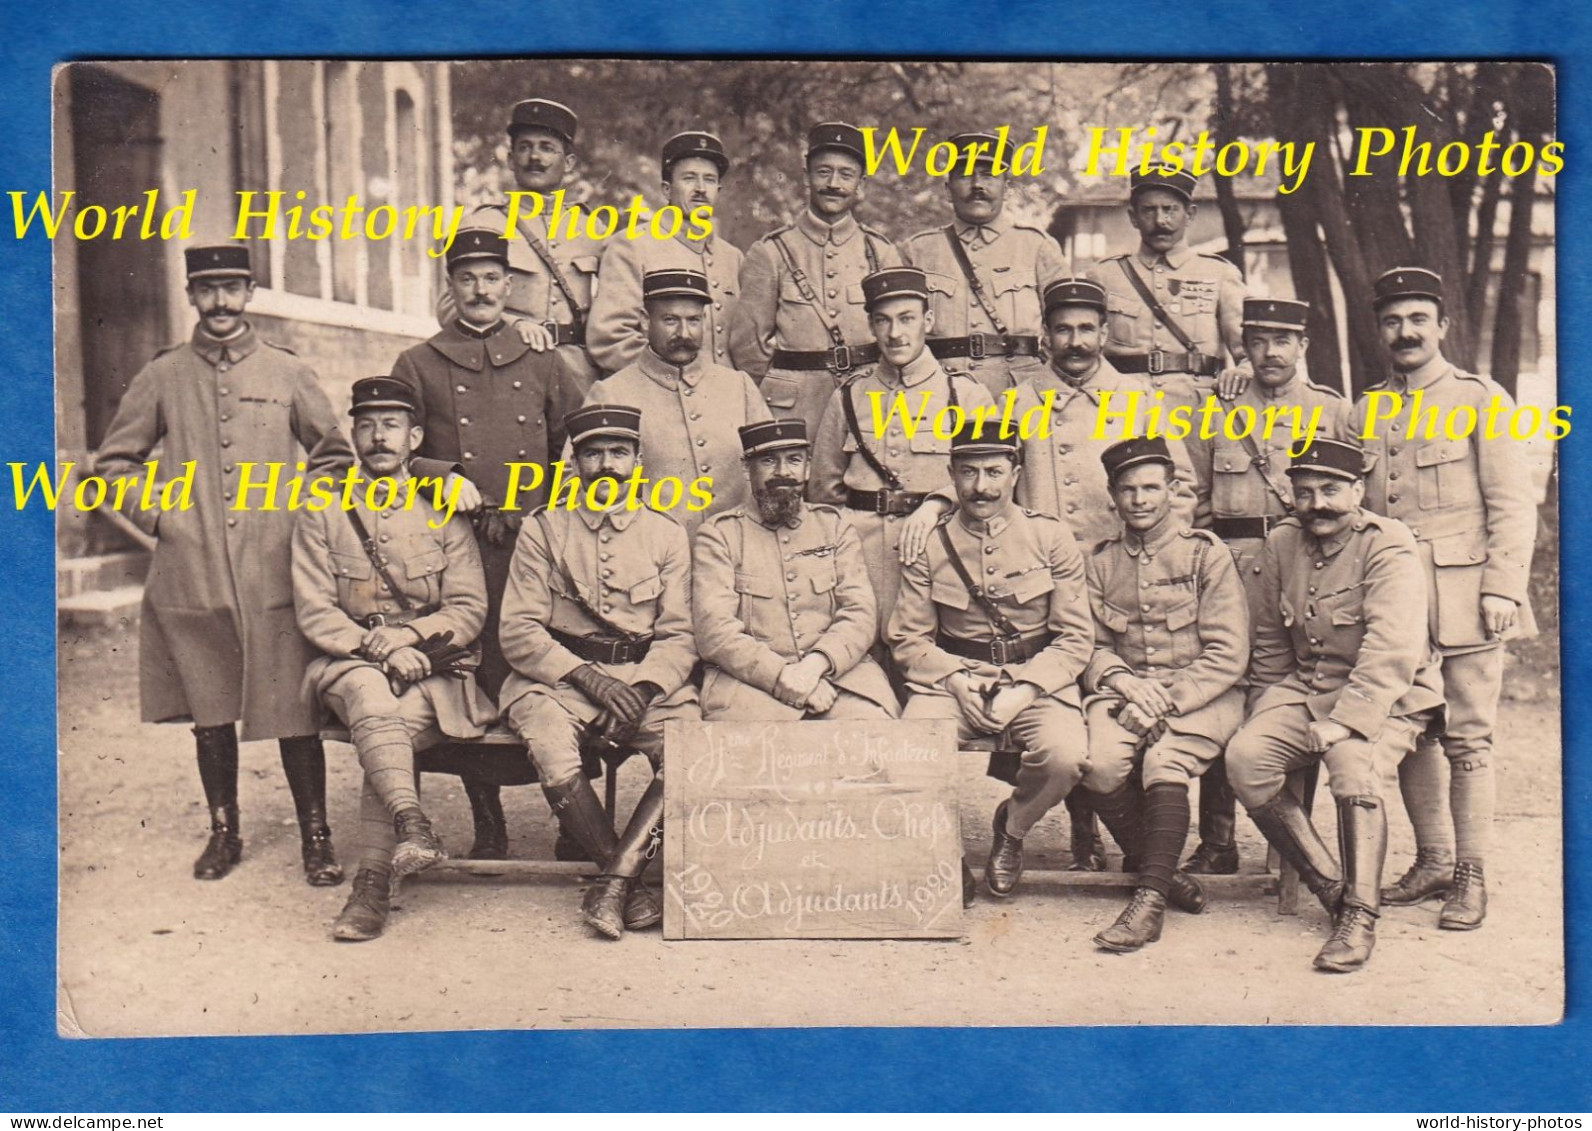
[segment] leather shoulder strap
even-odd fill
[[[942,522],[937,528],[937,533],[951,565],[971,597],[990,619],[997,633],[1003,636],[1018,635],[1020,630],[1001,611],[976,583],[962,559],[956,550],[950,536],[948,522]]]
[[[769,237],[779,253],[803,297],[812,306],[814,313],[836,347],[842,347],[846,344],[843,334],[825,315],[822,302],[805,274],[796,263],[794,256],[784,241],[782,234],[775,234]]]
[[[1177,340],[1186,352],[1198,352],[1195,343],[1173,319],[1154,295],[1132,264],[1129,256],[1123,256],[1117,262],[1139,296],[1151,310],[1152,314]]]
[[[987,295],[977,275],[973,264],[957,234],[954,223],[945,225],[943,230],[951,249],[952,253],[969,285],[971,292],[998,333],[1005,337],[1009,331],[993,303]]]
[[[343,509],[367,557],[381,579],[392,593],[393,598],[404,612],[413,611],[417,606],[392,577],[369,532],[355,508],[348,507]]]
[[[578,325],[584,325],[586,312],[579,303],[572,287],[547,246],[526,223],[521,223],[518,228],[529,246],[546,267],[571,309],[574,323]]]
[[[858,447],[858,453],[872,470],[881,478],[891,490],[902,490],[902,484],[895,472],[884,465],[869,446],[862,432],[852,394],[853,382],[848,381],[841,388],[840,393],[846,424]]]
[[[569,597],[592,622],[605,631],[625,639],[636,639],[638,634],[629,632],[619,627],[604,617],[583,597],[563,556],[557,551],[551,528],[544,509],[536,512],[534,517],[540,528],[547,545],[549,556],[553,559],[568,590]]]

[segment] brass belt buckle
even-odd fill
[[[892,493],[890,489],[886,488],[881,488],[876,492],[874,512],[882,516],[889,514],[889,497]]]
[[[1166,371],[1166,356],[1164,351],[1160,349],[1154,349],[1147,356],[1147,373],[1151,375],[1160,375]]]
[[[552,345],[557,346],[559,343],[559,325],[554,321],[550,319],[542,322],[541,325],[548,332]]]
[[[842,373],[850,371],[853,367],[850,345],[839,345],[831,348],[828,352],[827,366],[837,372]]]
[[[997,666],[1002,666],[1012,662],[1007,639],[998,636],[992,639],[990,648],[991,662]]]
[[[978,360],[986,358],[987,352],[984,333],[970,333],[968,337],[968,355],[970,360]]]

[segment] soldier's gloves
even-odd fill
[[[452,629],[426,637],[414,649],[425,655],[430,662],[432,674],[445,675],[462,680],[474,667],[474,654],[470,648],[453,644],[453,634]]]
[[[396,650],[388,657],[386,664],[390,683],[394,688],[396,694],[401,694],[397,687],[399,683],[406,687],[424,679],[431,671],[429,658],[414,647],[405,646]]]
[[[472,522],[475,526],[479,539],[494,546],[502,545],[513,540],[513,536],[506,517],[500,510],[500,503],[489,495],[483,494],[480,508],[472,515]]]
[[[566,679],[591,700],[620,722],[638,721],[649,703],[643,694],[623,681],[603,672],[590,663],[572,671]]]

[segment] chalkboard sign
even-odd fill
[[[956,938],[964,933],[961,902],[961,835],[957,804],[955,727],[952,722],[882,720],[862,722],[668,722],[666,732],[665,937],[672,939],[797,938]]]

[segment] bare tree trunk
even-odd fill
[[[1524,173],[1510,181],[1510,213],[1503,268],[1499,282],[1498,310],[1493,337],[1491,376],[1512,395],[1516,393],[1521,363],[1521,348],[1525,314],[1523,303],[1532,239],[1531,226],[1537,178],[1536,161]],[[1511,84],[1509,105],[1518,127],[1518,136],[1541,149],[1553,127],[1553,89],[1549,71],[1539,64],[1518,64]]]
[[[1247,275],[1244,241],[1245,225],[1230,178],[1217,175],[1213,178],[1218,204],[1228,245],[1225,257],[1237,267],[1241,273]],[[1234,103],[1231,64],[1221,63],[1214,66],[1216,81],[1216,104],[1214,126],[1214,141],[1218,149],[1236,138],[1234,127],[1235,108]]]

